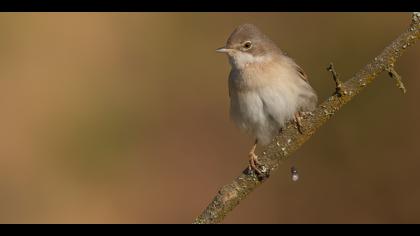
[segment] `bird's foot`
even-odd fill
[[[263,165],[258,161],[258,157],[252,150],[249,154],[249,170],[255,172],[258,176],[262,176],[264,175],[264,171],[259,168]]]
[[[301,112],[297,112],[296,114],[295,112],[294,118],[294,122],[296,123],[298,131],[299,131],[299,133],[303,134],[303,127],[301,122],[302,118],[302,116]]]
[[[269,169],[268,169],[258,160],[258,156],[255,153],[256,148],[258,141],[259,140],[256,140],[251,150],[248,155],[249,155],[249,161],[248,172],[246,173],[250,174],[254,173],[260,181],[265,179],[269,177]]]

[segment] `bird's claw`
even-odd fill
[[[300,113],[301,112],[299,112],[295,114],[294,119],[295,124],[296,122],[297,128],[300,134],[303,134],[303,126],[301,122],[302,116]]]
[[[249,171],[254,172],[255,172],[259,177],[267,175],[265,173],[266,171],[264,166],[258,161],[258,157],[255,153],[251,152],[249,154],[250,159],[249,160],[249,168],[248,166]]]

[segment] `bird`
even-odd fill
[[[308,76],[300,66],[274,43],[271,39],[253,24],[246,23],[236,27],[229,37],[224,47],[218,48],[216,51],[227,55],[231,68],[228,81],[230,104],[230,117],[241,130],[253,137],[255,141],[249,153],[249,169],[255,171],[258,175],[262,174],[261,165],[255,152],[257,145],[266,146],[284,128],[288,121],[295,121],[301,134],[301,120],[303,112],[310,112],[314,110],[318,101],[316,92],[309,83]]]

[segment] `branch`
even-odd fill
[[[229,184],[222,187],[212,201],[202,213],[202,214],[195,219],[194,223],[198,224],[207,223],[218,223],[257,187],[265,181],[269,176],[270,171],[277,169],[281,162],[287,159],[297,150],[327,121],[344,105],[352,99],[378,76],[381,72],[388,71],[392,78],[396,79],[399,87],[405,90],[400,78],[394,69],[394,65],[397,60],[409,46],[414,44],[420,37],[420,13],[413,13],[411,24],[408,29],[404,32],[388,46],[384,49],[382,53],[358,72],[351,78],[344,83],[335,80],[337,85],[336,92],[319,106],[314,112],[305,114],[301,122],[306,133],[301,134],[292,122],[289,122],[280,135],[274,138],[272,142],[260,153],[258,153],[259,159],[265,170],[265,178],[260,178],[252,172],[245,170]],[[337,76],[332,66],[330,71],[333,72],[333,78]]]

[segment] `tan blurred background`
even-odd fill
[[[237,129],[229,120],[227,82],[229,66],[225,56],[215,53],[215,49],[223,45],[233,28],[244,22],[256,24],[304,67],[322,102],[333,92],[334,86],[326,67],[332,60],[343,79],[347,79],[374,57],[410,23],[410,14],[402,13],[310,13],[32,13],[0,14],[0,223],[190,223],[200,213],[220,187],[239,174],[247,163],[247,156],[252,140]],[[385,73],[342,110],[287,162],[267,181],[226,218],[225,223],[420,223],[420,163],[419,136],[420,45],[415,45],[404,54],[396,68],[403,77],[408,92],[404,97]],[[295,183],[290,180],[289,169],[292,164],[297,166],[301,179]]]

